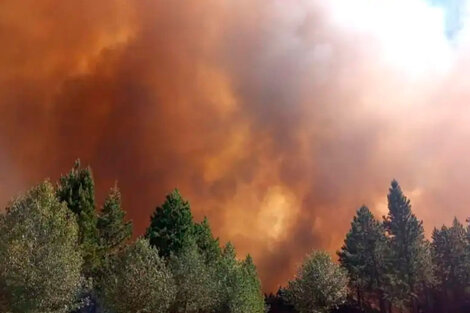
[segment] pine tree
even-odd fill
[[[95,209],[95,202],[94,183],[91,170],[90,168],[82,168],[78,159],[71,171],[66,175],[61,177],[59,183],[57,190],[57,196],[60,201],[64,201],[72,212],[76,215],[79,228],[79,242],[82,249],[85,262],[84,269],[88,277],[99,264],[98,251],[98,246],[97,215]]]
[[[194,224],[193,235],[195,239],[196,243],[199,248],[200,252],[205,258],[208,264],[212,264],[220,258],[221,254],[221,250],[219,244],[219,239],[214,237],[211,230],[208,219],[204,218],[203,222]]]
[[[451,227],[442,226],[440,230],[434,229],[432,236],[432,254],[434,263],[436,266],[436,274],[438,281],[440,291],[445,298],[446,306],[457,300],[462,300],[464,290],[469,284],[469,274],[470,270],[468,260],[467,248],[468,244],[465,229],[461,223],[455,218]]]
[[[175,189],[173,192],[166,196],[166,200],[161,207],[157,207],[151,218],[151,222],[146,232],[146,236],[152,246],[157,248],[161,256],[165,257],[169,257],[171,253],[177,254],[187,245],[191,238],[193,231],[193,220],[189,202],[183,199],[179,192]]]
[[[415,313],[417,308],[417,301],[420,293],[425,292],[425,289],[433,284],[433,266],[431,260],[429,243],[425,238],[422,224],[411,211],[411,206],[410,201],[403,193],[397,181],[393,180],[388,195],[388,204],[389,212],[387,216],[384,220],[384,226],[389,239],[389,247],[391,262],[390,272],[391,282],[391,287],[388,292],[388,296],[398,306],[410,306]]]
[[[239,311],[249,313],[263,313],[265,309],[264,297],[261,288],[261,283],[258,277],[256,267],[250,254],[248,254],[245,259],[241,264],[241,268],[243,272],[244,290],[245,297],[244,307]]]
[[[351,224],[351,228],[345,239],[344,244],[338,254],[340,263],[348,272],[352,289],[356,291],[357,295],[357,299],[360,307],[362,306],[363,300],[367,293],[377,295],[380,302],[381,312],[385,311],[384,289],[386,278],[386,272],[387,264],[386,260],[387,250],[386,239],[383,227],[374,217],[370,211],[366,206],[362,206],[358,211]]]
[[[242,261],[236,260],[236,253],[235,248],[229,241],[225,246],[222,252],[222,256],[217,267],[216,277],[218,286],[217,300],[218,298],[217,312],[232,313],[263,313],[265,309],[264,300],[261,290],[261,285],[252,259],[249,255]]]
[[[132,223],[125,221],[125,212],[121,206],[121,195],[119,190],[116,185],[111,190],[105,201],[105,202],[98,218],[97,225],[99,236],[99,242],[102,256],[105,257],[115,253],[123,248],[131,237],[132,233]]]

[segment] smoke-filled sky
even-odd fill
[[[191,202],[196,219],[208,215],[215,233],[222,241],[233,240],[240,255],[250,252],[255,258],[266,291],[274,290],[290,278],[304,255],[312,249],[326,249],[332,253],[340,246],[356,208],[366,203],[379,217],[386,213],[386,192],[392,178],[398,179],[428,231],[437,225],[470,215],[470,29],[467,25],[467,1],[381,0],[136,0],[68,1],[2,0],[0,6],[0,202],[3,206],[14,196],[47,177],[54,180],[68,171],[77,157],[93,167],[100,202],[115,180],[119,181],[128,215],[134,222],[136,235],[142,234],[156,205],[164,201],[164,195],[177,186]]]

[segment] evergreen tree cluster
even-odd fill
[[[244,260],[238,260],[233,245],[229,243],[221,247],[218,239],[214,238],[207,219],[199,223],[193,220],[190,205],[177,190],[170,193],[163,204],[157,208],[152,216],[145,237],[132,241],[132,225],[125,217],[125,212],[121,206],[121,195],[116,185],[111,189],[100,210],[96,210],[94,184],[91,168],[82,168],[78,160],[71,171],[60,179],[56,188],[47,180],[11,202],[0,219],[0,312],[23,313],[69,313],[73,312],[134,313],[265,313],[265,306],[260,283],[252,258],[248,255]]]
[[[393,180],[388,193],[388,214],[377,220],[368,207],[363,206],[358,209],[351,223],[351,227],[338,254],[340,267],[346,272],[347,279],[326,254],[318,251],[307,257],[301,266],[295,279],[285,288],[280,288],[277,294],[266,295],[266,302],[272,313],[362,312],[399,313],[463,313],[470,312],[470,225],[466,227],[455,218],[450,227],[444,225],[439,229],[434,229],[431,241],[427,240],[424,233],[423,224],[412,212],[410,200],[405,196],[397,181]],[[345,289],[346,285],[348,295],[346,300]]]
[[[432,241],[426,240],[422,222],[412,213],[410,201],[403,193],[397,181],[393,180],[388,195],[388,214],[380,221],[376,219],[368,208],[364,206],[359,209],[351,224],[351,228],[344,240],[344,244],[338,254],[341,265],[348,273],[351,296],[360,308],[364,310],[374,308],[383,313],[399,312],[468,312],[470,299],[470,229],[464,227],[456,218],[451,227],[444,226],[433,231]]]

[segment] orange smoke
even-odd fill
[[[142,234],[155,207],[172,188],[178,187],[191,202],[196,218],[209,217],[215,233],[224,241],[233,240],[240,254],[251,253],[257,265],[266,291],[273,290],[290,278],[298,262],[310,249],[323,248],[333,252],[339,247],[356,209],[365,202],[381,217],[389,181],[396,177],[412,199],[415,211],[424,221],[427,228],[450,221],[454,215],[464,219],[468,214],[470,167],[468,143],[470,139],[470,98],[469,59],[461,53],[452,69],[444,73],[411,80],[383,60],[379,41],[373,36],[335,23],[327,6],[318,1],[191,0],[182,2],[169,0],[23,1],[4,0],[0,4],[0,200],[4,204],[13,196],[46,177],[55,179],[70,168],[77,157],[93,167],[100,201],[116,179],[120,185],[128,215],[134,222],[136,235]]]

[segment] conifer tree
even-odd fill
[[[125,220],[125,212],[121,206],[121,195],[119,190],[116,185],[111,190],[105,201],[102,209],[98,217],[97,224],[100,248],[102,252],[102,256],[107,256],[115,253],[123,248],[128,240],[131,238],[132,232],[132,223]]]
[[[340,263],[348,272],[352,289],[356,291],[359,305],[361,307],[366,293],[375,294],[379,299],[381,311],[385,311],[384,289],[386,278],[386,258],[387,250],[386,239],[383,227],[374,217],[370,211],[366,206],[362,206],[358,211],[351,224],[351,228],[345,239],[344,244],[338,253]]]
[[[217,267],[216,276],[218,287],[218,293],[217,297],[218,301],[217,305],[218,309],[217,312],[233,313],[240,304],[238,302],[238,292],[236,292],[237,287],[240,276],[237,273],[236,268],[237,264],[235,248],[231,242],[228,242],[223,248],[221,253],[222,253]]]
[[[467,249],[468,244],[465,229],[461,223],[455,217],[451,227],[442,226],[441,229],[434,229],[432,236],[432,254],[434,263],[436,266],[436,274],[440,291],[444,297],[447,306],[454,301],[462,299],[464,290],[469,284],[470,266],[468,258]]]
[[[247,255],[245,259],[241,264],[241,268],[243,272],[244,288],[245,299],[244,303],[244,307],[241,308],[240,312],[253,313],[263,313],[265,309],[264,297],[261,288],[261,283],[258,277],[257,271],[251,255]]]
[[[157,208],[151,218],[151,222],[146,232],[145,236],[149,241],[151,245],[157,248],[161,256],[165,257],[169,257],[171,253],[178,254],[189,242],[193,233],[193,220],[189,202],[183,199],[178,190],[175,190],[166,196],[166,200],[163,205]]]
[[[414,313],[417,311],[418,297],[425,289],[433,284],[433,267],[431,259],[429,243],[425,238],[422,221],[418,220],[411,210],[410,200],[404,195],[397,181],[393,180],[388,195],[388,204],[389,212],[387,216],[384,220],[384,225],[389,241],[389,247],[391,262],[390,272],[391,284],[388,294],[389,298],[398,306],[410,306]]]
[[[241,262],[236,259],[236,254],[234,246],[229,241],[225,246],[222,252],[222,256],[217,271],[218,287],[218,308],[217,312],[232,313],[263,313],[265,309],[264,298],[261,291],[261,285],[257,275],[256,268],[251,257],[249,255]]]
[[[98,244],[97,217],[95,209],[95,202],[94,183],[91,170],[90,168],[82,168],[78,159],[71,171],[66,175],[61,177],[57,189],[57,196],[59,200],[65,202],[70,210],[76,214],[79,228],[79,242],[81,246],[85,263],[84,267],[87,277],[99,264],[98,253]]]
[[[196,243],[199,248],[200,252],[205,258],[208,264],[212,264],[220,259],[221,254],[221,250],[219,244],[219,239],[214,237],[211,230],[208,219],[205,217],[203,221],[199,223],[194,224],[193,235],[195,239]]]
[[[251,256],[242,262],[237,260],[235,250],[232,244],[228,243],[222,251],[217,238],[214,238],[207,217],[200,223],[194,223],[189,204],[176,189],[167,196],[163,205],[157,208],[151,219],[151,223],[146,232],[146,237],[153,246],[158,248],[161,256],[168,260],[178,287],[178,291],[175,302],[172,307],[172,311],[179,312],[198,312],[202,310],[229,313],[264,313],[264,301],[261,291],[260,283]]]

